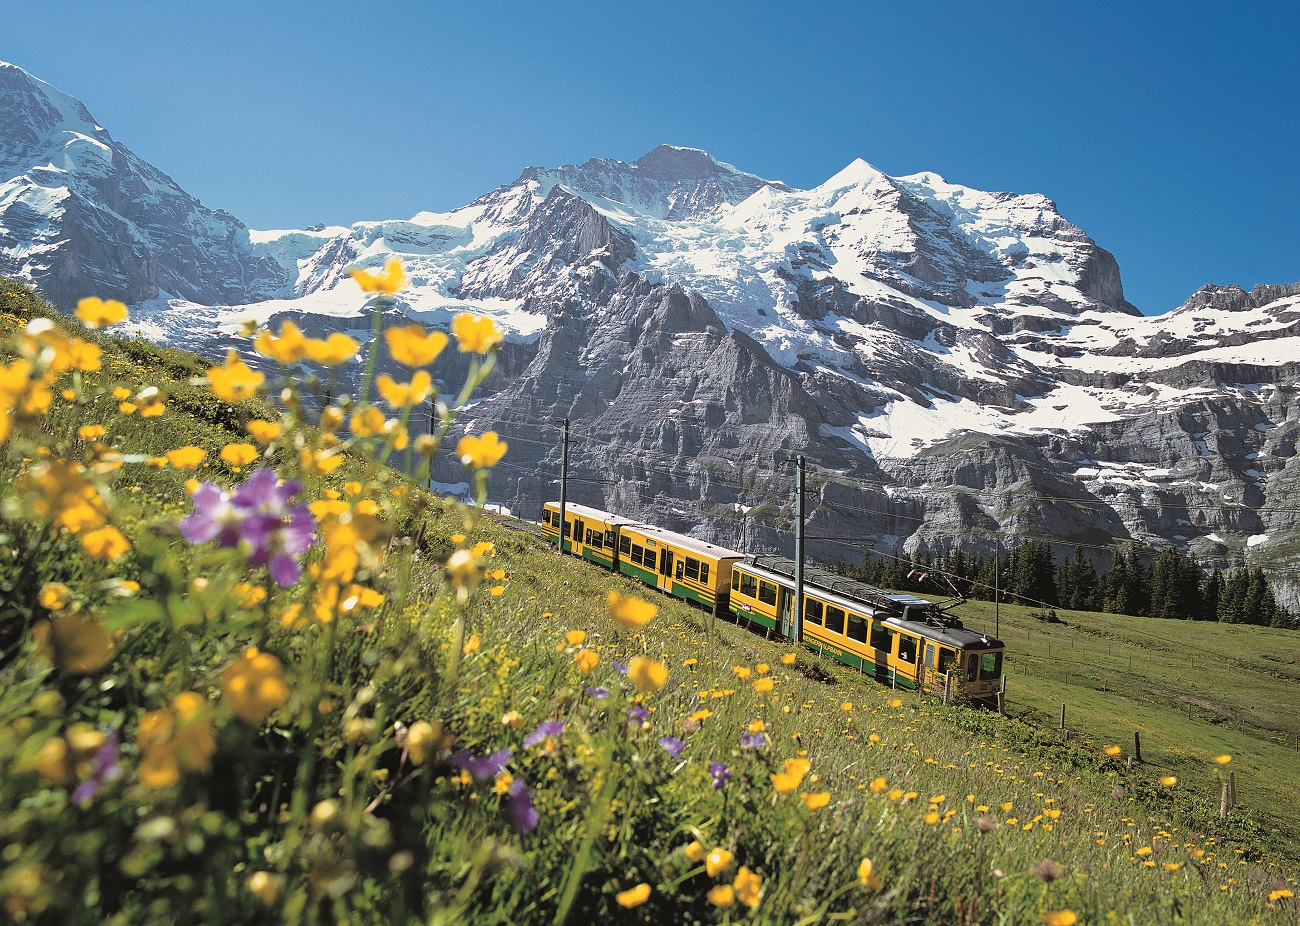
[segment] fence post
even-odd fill
[[[946,671],[944,675],[945,684],[942,705],[947,706],[949,698],[949,693],[951,685],[950,671]]]
[[[1004,690],[999,690],[997,693],[997,709],[999,714],[1004,714]]]
[[[1226,820],[1228,807],[1229,793],[1229,784],[1225,781],[1222,785],[1221,793],[1220,816],[1221,821]]]
[[[1062,702],[1061,706],[1060,719],[1060,729],[1064,730],[1065,726],[1066,704]]]
[[[1134,750],[1136,761],[1141,762],[1142,760],[1141,749],[1140,732],[1136,730],[1134,732]]]

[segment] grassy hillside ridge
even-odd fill
[[[308,499],[339,492],[355,527],[376,532],[358,547],[357,600],[370,588],[384,600],[318,620],[320,575],[281,589],[234,551],[184,542],[175,525],[192,507],[184,483],[195,476],[234,486],[248,475],[218,455],[266,405],[226,407],[189,380],[207,365],[139,344],[122,353],[105,338],[106,362],[95,400],[61,404],[6,446],[4,493],[41,458],[35,446],[112,463],[75,429],[100,424],[111,452],[144,459],[185,443],[211,451],[196,471],[131,462],[103,473],[114,519],[134,548],[113,562],[87,557],[71,534],[49,530],[29,506],[9,505],[0,528],[18,554],[0,563],[7,618],[25,625],[0,668],[0,898],[12,918],[56,922],[203,920],[214,922],[789,922],[1035,923],[1068,910],[1081,922],[1287,922],[1294,918],[1293,876],[1267,838],[1209,819],[1199,790],[1162,786],[1152,768],[1128,769],[1096,748],[989,713],[896,693],[834,665],[720,622],[710,637],[708,616],[415,489],[357,455],[328,476],[296,471],[297,456],[272,443],[260,461],[303,478]],[[65,607],[40,603],[47,581],[67,584],[73,606],[120,629],[109,662],[88,672],[51,668],[25,627],[63,616]],[[282,661],[286,698],[264,714],[228,684],[251,643]],[[174,397],[157,420],[122,415],[99,391],[120,383],[133,395],[149,384]],[[154,774],[148,726],[169,710],[178,724],[163,742],[183,765],[175,781]],[[120,739],[114,777],[97,773],[76,751],[98,730]],[[605,601],[609,591],[654,602],[660,612],[639,630],[622,625]],[[0,284],[0,326],[21,326],[34,310]],[[340,547],[315,545],[305,558],[309,568],[335,569]],[[203,702],[197,720],[179,713],[184,692]],[[74,800],[74,787],[96,783],[92,797]],[[49,758],[60,741],[76,763]],[[668,672],[660,688],[650,663]]]

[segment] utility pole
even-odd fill
[[[792,609],[792,625],[790,639],[796,644],[800,643],[802,638],[801,625],[801,616],[804,593],[804,570],[805,498],[805,456],[801,454],[797,458],[797,513],[795,581],[795,599]]]
[[[563,421],[559,511],[560,519],[557,534],[558,551],[561,556],[564,552],[564,534],[566,523],[567,478],[568,470],[569,430],[569,420],[567,416]]]
[[[1000,639],[1000,534],[995,534],[995,638]]]

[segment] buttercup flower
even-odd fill
[[[733,853],[720,847],[711,851],[705,859],[706,871],[710,877],[716,877],[728,870],[734,858]]]
[[[641,628],[653,618],[657,612],[657,606],[639,599],[631,597],[625,597],[614,591],[610,591],[607,596],[607,610],[611,618],[625,627],[635,630]]]
[[[75,313],[76,317],[88,327],[93,329],[115,324],[125,320],[128,315],[127,307],[122,302],[110,299],[106,301],[96,297],[88,297],[80,300]]]
[[[874,865],[870,858],[864,857],[861,861],[857,872],[860,883],[864,886],[874,890],[879,890],[881,885],[874,872]]]
[[[462,352],[485,353],[494,347],[503,339],[503,335],[490,318],[463,313],[454,318],[452,324],[452,332],[458,343],[458,348]]]
[[[227,667],[222,676],[222,688],[233,712],[242,720],[253,725],[260,724],[288,700],[289,691],[283,677],[283,666],[279,659],[272,654],[259,651],[258,647],[250,647]]]
[[[340,332],[333,332],[325,340],[307,338],[303,346],[305,355],[312,360],[326,366],[336,366],[345,362],[355,356],[360,347],[360,342],[353,338]]]
[[[211,391],[225,401],[233,403],[252,397],[264,383],[265,375],[255,371],[242,361],[234,350],[229,350],[225,365],[212,367],[207,371]]]
[[[390,295],[396,293],[405,285],[406,279],[400,260],[392,259],[387,264],[383,275],[375,274],[360,268],[349,268],[348,273],[357,282],[364,292]]]
[[[269,329],[263,329],[253,340],[254,349],[262,355],[283,363],[294,363],[302,359],[306,339],[296,324],[286,319],[282,324],[279,335],[273,335]]]
[[[650,886],[646,883],[640,883],[631,889],[618,893],[615,898],[619,905],[629,909],[640,905],[647,901],[651,892]]]
[[[385,330],[385,337],[391,355],[397,362],[410,367],[423,367],[432,363],[442,351],[448,342],[447,335],[439,331],[426,332],[424,328],[418,325],[404,326]]]
[[[466,469],[481,469],[493,467],[505,455],[509,445],[500,439],[494,431],[487,431],[482,436],[466,435],[458,442],[456,453]]]
[[[761,877],[744,866],[740,867],[734,880],[733,885],[737,899],[750,908],[755,908],[760,901],[762,882]]]
[[[656,691],[663,687],[668,678],[668,668],[663,663],[644,656],[636,656],[630,661],[628,669],[628,676],[639,689],[652,691]]]
[[[591,674],[599,664],[600,658],[593,650],[584,649],[575,654],[574,659],[577,667],[579,671],[585,674]]]

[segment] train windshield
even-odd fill
[[[983,653],[981,658],[980,675],[981,680],[990,680],[999,678],[1001,674],[1002,651],[988,651]]]

